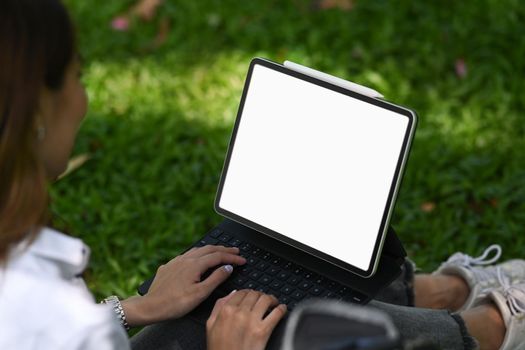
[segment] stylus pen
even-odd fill
[[[284,61],[283,66],[290,69],[298,72],[318,79],[341,87],[358,93],[367,96],[374,98],[379,98],[383,100],[384,96],[378,92],[370,88],[348,81],[308,67],[289,61]]]

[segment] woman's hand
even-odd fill
[[[239,249],[219,246],[206,246],[198,248],[194,248],[182,255],[178,256],[159,268],[147,294],[141,297],[132,297],[121,302],[128,322],[132,326],[141,326],[173,318],[181,317],[193,309],[208,297],[215,288],[229,277],[233,269],[233,265],[242,265],[247,261],[239,255]],[[221,265],[205,279],[201,281],[201,275],[209,269]]]
[[[232,349],[241,350],[262,350],[264,349],[273,330],[278,323],[286,313],[286,307],[284,304],[278,305],[278,301],[275,297],[251,290],[241,290],[233,293],[217,301],[210,317],[207,322],[207,334],[208,350],[228,350]],[[270,307],[275,307],[267,316],[263,317]]]

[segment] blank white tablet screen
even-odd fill
[[[259,65],[255,64],[219,202],[219,207],[343,261],[365,271],[369,267],[408,124],[408,117]]]

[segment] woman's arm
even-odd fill
[[[129,326],[142,326],[174,318],[179,318],[192,310],[208,297],[215,288],[229,277],[234,266],[242,265],[247,261],[239,255],[239,249],[216,246],[207,246],[199,248],[194,248],[182,255],[178,256],[159,268],[147,294],[143,296],[136,296],[126,299],[121,302]],[[209,269],[221,265],[208,277],[201,282],[201,275]]]

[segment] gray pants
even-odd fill
[[[406,339],[424,338],[431,341],[442,349],[458,349],[471,350],[477,348],[477,342],[468,333],[463,319],[457,314],[452,314],[446,310],[435,310],[418,308],[414,308],[414,292],[413,288],[414,270],[413,265],[410,261],[406,261],[403,267],[403,273],[388,287],[378,295],[374,301],[370,302],[368,306],[381,310],[390,316],[402,336]],[[185,317],[180,319],[168,321],[146,327],[131,339],[132,350],[199,350],[206,349],[206,336],[204,324],[191,317]]]

